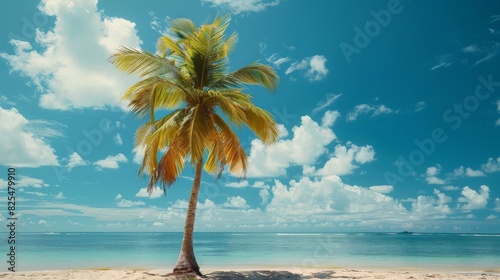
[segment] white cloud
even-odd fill
[[[423,110],[424,108],[425,110],[426,104],[424,101],[420,101],[418,102],[417,102],[413,111],[414,112],[418,112]]]
[[[473,44],[474,45],[470,45],[464,48],[463,47],[463,52],[468,53],[476,53],[480,50],[477,45]]]
[[[491,17],[491,21],[489,23],[491,24],[492,23],[500,20],[500,15],[492,15]]]
[[[444,180],[437,177],[437,175],[439,175],[441,168],[440,164],[436,166],[428,167],[426,171],[426,182],[429,184],[434,184],[441,185],[445,184],[445,181]]]
[[[120,153],[115,156],[109,156],[104,159],[94,162],[94,165],[97,165],[96,169],[98,170],[102,170],[103,168],[114,169],[118,169],[119,167],[119,163],[124,163],[128,162],[127,158],[121,153]]]
[[[24,191],[24,189],[19,189],[19,191],[27,194],[31,194],[36,196],[43,197],[47,196],[47,194],[39,192],[36,192]]]
[[[67,165],[69,171],[75,167],[88,165],[88,162],[84,160],[83,159],[77,152],[74,152],[70,155],[69,160],[69,161]]]
[[[124,197],[120,194],[117,194],[116,198],[115,196],[116,205],[117,207],[126,208],[145,205],[145,203],[141,201],[133,201],[122,198]]]
[[[470,168],[466,168],[465,173],[466,176],[469,177],[481,177],[486,175],[480,170],[474,170]]]
[[[487,61],[493,58],[497,55],[500,48],[500,43],[496,42],[495,44],[485,51],[484,50],[485,55],[480,59],[474,63],[474,66]]]
[[[393,186],[389,185],[380,185],[378,186],[373,186],[369,187],[369,189],[375,192],[381,193],[384,194],[390,193],[393,189]]]
[[[487,220],[494,219],[498,218],[498,216],[492,214],[486,217]]]
[[[407,215],[406,209],[398,202],[392,198],[381,193],[366,188],[344,184],[338,176],[330,176],[314,180],[314,181],[307,177],[302,177],[299,181],[291,180],[288,187],[276,179],[272,190],[272,198],[266,208],[266,212],[277,221],[308,221],[308,217],[314,217],[315,221],[349,220],[353,221],[362,216],[366,219],[385,219],[389,216],[393,219],[397,219]]]
[[[262,200],[261,205],[265,205],[269,201],[270,193],[267,189],[261,189],[259,192],[259,196],[260,196]]]
[[[5,95],[1,95],[0,98],[0,106],[1,104],[5,105],[10,106],[15,106],[16,104],[16,103],[10,100]]]
[[[40,225],[44,225],[48,223],[44,220],[39,220],[38,224]]]
[[[335,99],[336,100],[343,95],[341,94],[327,94],[326,97],[326,101],[318,103],[316,107],[312,110],[312,113],[313,115],[328,107],[329,106],[334,103]]]
[[[54,197],[54,199],[64,199],[66,198],[63,193],[64,192],[60,192],[52,197]]]
[[[136,146],[132,151],[134,155],[133,160],[133,162],[137,164],[142,165],[145,151],[145,146]]]
[[[165,223],[159,222],[155,222],[151,225],[154,227],[161,227],[165,226]]]
[[[266,61],[272,64],[277,68],[280,68],[281,65],[290,61],[291,61],[291,58],[287,57],[278,57],[280,56],[276,53],[275,53],[270,56],[271,57],[266,58]]]
[[[447,62],[441,62],[433,66],[430,70],[435,70],[441,68],[445,68],[451,65],[453,63]]]
[[[223,206],[231,208],[237,208],[242,209],[249,208],[249,207],[246,200],[240,196],[235,196],[237,197],[229,197],[225,203],[224,202]]]
[[[495,209],[493,209],[497,212],[500,212],[500,198],[496,198],[495,201]]]
[[[331,127],[340,116],[340,113],[337,111],[326,111],[322,119],[322,122],[321,126],[324,127]]]
[[[374,117],[383,114],[397,113],[400,111],[398,110],[393,110],[384,105],[383,105],[358,104],[360,105],[355,106],[354,110],[348,113],[347,117],[347,121],[353,121],[357,119],[360,115],[371,113],[371,117]]]
[[[116,144],[119,145],[123,145],[123,142],[120,134],[118,132],[114,137],[113,139]]]
[[[28,128],[30,121],[20,114],[16,108],[12,108],[7,110],[0,107],[0,130],[3,136],[0,139],[0,164],[8,166],[27,167],[54,166],[58,166],[59,164],[55,151],[46,141],[43,137],[41,137]]]
[[[467,186],[463,188],[462,193],[461,191],[462,197],[458,197],[458,202],[463,203],[460,207],[461,209],[465,210],[482,209],[486,207],[489,197],[489,187],[485,185],[481,185],[479,192],[471,189]]]
[[[456,177],[461,177],[465,175],[465,168],[463,166],[459,166],[461,167],[454,169],[453,176]]]
[[[451,213],[449,206],[447,204],[451,201],[451,197],[447,196],[443,193],[436,189],[434,189],[434,193],[438,198],[427,196],[418,196],[416,200],[412,204],[412,214],[419,216],[442,217],[441,215]]]
[[[372,146],[369,145],[360,147],[349,142],[348,142],[346,146],[340,145],[341,144],[336,145],[333,155],[324,165],[324,166],[317,171],[315,175],[324,176],[336,175],[339,176],[352,174],[355,169],[359,167],[357,164],[364,164],[373,161],[375,156],[375,152]]]
[[[116,70],[106,59],[121,45],[138,48],[141,43],[134,23],[121,18],[109,17],[97,9],[97,1],[93,0],[72,1],[68,0],[44,0],[38,7],[41,12],[55,19],[55,26],[46,32],[37,29],[36,42],[39,46],[34,46],[29,42],[14,40],[10,42],[14,48],[14,54],[0,53],[0,56],[7,60],[12,70],[30,78],[41,94],[39,102],[41,107],[50,109],[69,110],[73,108],[92,108],[115,107],[119,106],[120,95],[134,81]]]
[[[448,186],[444,186],[440,188],[444,190],[447,191],[455,191],[460,189],[459,187],[450,185]]]
[[[281,2],[278,0],[271,1],[261,0],[202,0],[202,2],[207,2],[212,4],[212,6],[219,7],[229,10],[232,14],[238,14],[244,12],[258,12],[262,11],[268,7],[276,6]]]
[[[147,188],[141,188],[135,196],[136,197],[147,197],[151,199],[155,199],[160,197],[164,195],[164,191],[159,187],[155,187],[152,192],[151,195],[147,192]]]
[[[446,55],[441,55],[437,56],[437,63],[429,70],[435,70],[437,69],[449,67],[449,66],[452,65],[451,59],[452,61],[452,55],[450,54],[444,54]]]
[[[226,187],[237,188],[244,188],[248,186],[249,186],[249,182],[246,180],[242,180],[237,182],[232,182],[225,185]]]
[[[327,60],[324,56],[320,55],[315,55],[309,58],[303,59],[301,61],[297,61],[291,64],[285,72],[286,76],[296,71],[305,71],[304,76],[310,81],[317,81],[321,80],[325,78],[329,71],[326,67]]]
[[[491,173],[498,172],[500,171],[500,158],[499,156],[496,160],[492,158],[489,158],[486,163],[481,166],[481,170],[487,173]]]
[[[34,178],[26,176],[18,175],[16,178],[16,187],[19,188],[27,187],[40,188],[49,186],[49,185],[45,183],[42,179]],[[7,186],[7,181],[4,180],[0,178],[0,189],[8,187]]]
[[[252,188],[268,189],[270,189],[270,186],[266,184],[262,181],[255,181],[252,186]]]
[[[337,137],[329,127],[323,127],[319,125],[308,116],[301,117],[301,125],[293,127],[293,139],[279,139],[275,144],[267,146],[263,144],[260,140],[256,139],[251,142],[251,147],[248,164],[248,177],[269,177],[286,175],[286,169],[293,165],[309,165],[314,164],[318,157],[327,151],[325,147]]]

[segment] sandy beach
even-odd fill
[[[305,279],[313,280],[326,279],[382,279],[393,280],[410,279],[414,280],[427,279],[447,279],[451,280],[470,279],[479,279],[483,280],[496,279],[500,279],[500,271],[488,272],[449,272],[427,271],[402,271],[346,269],[291,269],[281,270],[278,269],[274,270],[204,270],[205,279]],[[8,273],[0,273],[0,279],[31,279],[35,280],[50,279],[60,280],[67,279],[101,279],[105,280],[122,279],[129,279],[133,280],[146,279],[150,280],[161,279],[195,279],[190,277],[186,278],[181,278],[173,276],[168,276],[169,271],[157,270],[116,270],[97,269],[93,270],[62,270],[40,271]]]

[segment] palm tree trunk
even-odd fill
[[[202,171],[202,159],[196,165],[196,171],[191,194],[188,206],[183,239],[180,253],[175,267],[173,271],[175,273],[184,273],[193,272],[201,276],[198,265],[195,258],[193,247],[193,234],[197,204],[200,187]]]

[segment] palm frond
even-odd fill
[[[195,25],[190,19],[182,18],[176,18],[178,19],[173,19],[170,24],[171,29],[174,34],[180,39],[184,39],[188,38],[197,31],[197,27]]]
[[[173,60],[163,58],[160,56],[156,55],[144,50],[138,50],[126,47],[121,47],[118,52],[110,57],[109,61],[114,64],[117,69],[128,74],[136,75],[140,77],[147,77],[152,75],[163,76],[170,74],[175,79],[179,74],[179,69]]]
[[[279,129],[271,114],[267,111],[261,108],[252,105],[245,108],[246,120],[246,125],[261,139],[263,143],[267,144],[271,144],[277,141],[279,134]]]
[[[269,66],[256,62],[249,65],[239,69],[223,77],[214,83],[212,86],[216,88],[239,87],[244,84],[255,85],[260,85],[272,92],[278,87],[279,82],[279,78],[275,71]]]
[[[220,162],[224,165],[229,165],[229,171],[232,173],[242,177],[246,174],[247,168],[247,156],[245,151],[241,145],[237,136],[232,130],[230,126],[217,114],[212,114],[212,119],[219,129],[219,134],[222,139],[222,152],[224,156],[223,160]]]

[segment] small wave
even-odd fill
[[[458,236],[463,236],[480,237],[500,237],[500,235],[496,234],[461,234]]]
[[[320,233],[276,233],[276,235],[281,236],[314,236],[323,235]]]
[[[47,232],[42,234],[51,235],[58,235],[61,233],[57,232]]]

